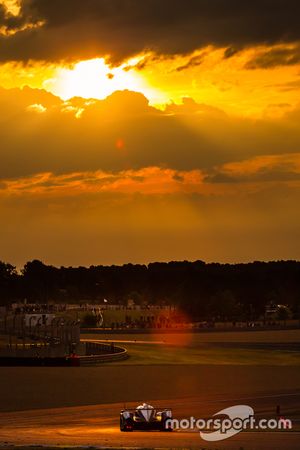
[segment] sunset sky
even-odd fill
[[[35,258],[57,265],[115,264],[186,259],[225,262],[300,258],[300,3],[296,0],[84,0],[0,0],[0,215],[1,219],[0,258],[20,266],[27,260]]]

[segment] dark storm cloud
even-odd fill
[[[224,59],[226,59],[230,58],[238,53],[240,49],[239,48],[229,47],[224,51]]]
[[[217,175],[229,175],[237,178],[274,177],[274,171],[277,178],[292,179],[291,172],[299,173],[298,167],[290,155],[299,153],[300,132],[299,127],[300,107],[289,112],[279,120],[254,120],[227,116],[222,111],[205,104],[198,104],[190,98],[184,99],[182,105],[169,104],[163,112],[149,106],[147,99],[141,94],[128,91],[116,92],[104,100],[100,100],[90,103],[83,99],[74,99],[65,104],[58,98],[44,91],[29,88],[5,90],[0,88],[0,179],[24,177],[37,173],[52,172],[57,174],[101,170],[107,172],[116,172],[130,169],[137,170],[147,167],[161,167],[179,171],[201,170],[215,182]],[[264,156],[276,155],[275,160],[258,160],[258,169],[250,173],[242,166],[236,166],[234,172],[223,165],[232,162],[238,162]],[[78,109],[83,109],[79,119],[75,115]],[[121,140],[123,144],[121,149],[117,143]]]
[[[32,14],[29,7],[28,9],[24,3],[22,12],[20,15],[16,16],[9,13],[8,12],[6,8],[3,4],[0,4],[0,27],[3,27],[2,26],[9,31],[15,31],[20,27],[24,26],[26,24],[32,24],[33,22]]]
[[[1,3],[0,5],[0,23],[2,23],[3,24],[5,20],[5,9],[3,5]]]
[[[203,61],[205,54],[201,55],[198,55],[191,58],[190,59],[187,63],[176,68],[177,73],[178,72],[194,67],[201,65]]]
[[[271,44],[280,41],[297,41],[300,36],[299,20],[300,6],[298,0],[256,0],[251,1],[231,0],[104,0],[23,0],[20,16],[15,19],[3,17],[0,12],[1,23],[12,27],[16,25],[7,21],[17,21],[17,25],[41,21],[45,21],[45,25],[37,29],[24,31],[9,37],[1,37],[0,42],[0,57],[2,61],[37,59],[51,60],[85,58],[100,55],[110,55],[113,61],[118,61],[149,48],[161,54],[179,54],[188,53],[207,44],[236,48],[259,43]]]
[[[266,68],[270,68],[282,65],[292,65],[299,64],[300,60],[300,46],[296,46],[292,48],[274,48],[260,53],[247,63],[245,67],[248,69]]]

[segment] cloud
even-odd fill
[[[258,52],[250,61],[246,63],[245,68],[248,69],[266,69],[273,68],[278,66],[295,65],[300,63],[300,45],[286,46],[281,45],[270,49]]]
[[[125,194],[136,193],[151,195],[177,193],[205,193],[205,189],[202,182],[203,176],[201,172],[197,170],[187,172],[157,167],[148,167],[137,170],[127,170],[113,173],[105,172],[99,170],[91,172],[79,172],[56,175],[49,172],[21,178],[9,179],[2,179],[0,186],[0,196],[23,195],[27,196],[32,195],[49,197],[60,196],[71,197],[89,193],[121,193]]]
[[[26,177],[32,174],[50,172],[57,174],[92,171],[117,172],[131,169],[138,170],[147,167],[159,167],[182,171],[201,170],[206,171],[226,163],[248,159],[258,156],[298,153],[300,138],[299,122],[300,108],[290,111],[280,118],[255,120],[228,116],[218,109],[204,104],[199,104],[187,97],[181,105],[169,104],[163,112],[148,105],[148,101],[142,94],[126,91],[116,92],[104,100],[88,100],[75,98],[65,102],[43,90],[24,89],[0,90],[0,155],[1,159],[0,178]],[[33,107],[29,105],[43,105]]]
[[[25,177],[0,179],[0,197],[5,198],[16,196],[34,196],[47,199],[56,198],[69,198],[97,194],[138,194],[147,195],[194,194],[205,196],[235,196],[240,194],[245,195],[250,192],[263,190],[266,182],[270,182],[278,186],[280,182],[292,186],[294,181],[300,181],[300,153],[290,155],[257,157],[239,162],[228,163],[219,167],[215,167],[208,172],[199,170],[181,171],[168,168],[156,167],[146,167],[136,170],[130,169],[117,172],[105,172],[100,170],[81,172],[71,172],[58,175],[51,172],[40,173]]]
[[[219,167],[214,168],[211,173],[204,177],[204,182],[213,183],[254,183],[277,182],[300,181],[300,153],[294,153],[296,154],[284,155],[271,155],[258,157],[238,162],[229,163]]]
[[[42,113],[46,111],[48,109],[46,108],[41,104],[34,103],[36,104],[29,105],[27,108],[27,110],[32,111],[34,111],[38,113]]]
[[[17,88],[11,89],[5,89],[0,86],[0,125],[2,120],[8,120],[21,114],[24,114],[24,110],[25,110],[32,105],[43,105],[44,108],[58,107],[62,105],[62,101],[57,97],[41,89],[33,89],[26,87],[22,89]],[[9,125],[13,126],[13,122]],[[0,129],[1,131],[1,124]]]
[[[173,103],[166,105],[165,109],[165,113],[170,114],[203,114],[208,116],[217,117],[221,117],[226,119],[226,114],[221,109],[205,104],[200,104],[196,102],[193,98],[189,97],[182,97],[182,104],[177,104]]]
[[[0,56],[2,61],[16,60],[25,61],[32,59],[57,61],[85,59],[108,54],[112,62],[116,63],[129,57],[149,49],[161,54],[186,54],[210,44],[223,47],[242,47],[264,43],[271,44],[284,41],[289,42],[298,40],[300,36],[298,21],[300,5],[297,0],[278,0],[275,6],[267,0],[254,0],[250,2],[219,0],[163,0],[88,0],[84,1],[78,0],[22,0],[20,15],[7,17],[0,9],[0,25],[12,30],[24,29],[10,36],[0,37]],[[27,29],[30,24],[42,24],[37,29]]]
[[[238,47],[229,47],[225,49],[224,54],[224,59],[228,59],[237,54],[241,49]]]
[[[190,58],[187,63],[176,68],[176,71],[179,72],[186,70],[192,67],[195,67],[201,65],[205,56],[205,52],[204,54],[197,55]]]
[[[127,91],[115,93],[104,100],[71,99],[67,103],[43,90],[24,89],[0,90],[0,214],[4,219],[1,227],[0,244],[2,257],[19,265],[29,259],[38,258],[53,264],[104,264],[179,259],[199,259],[225,261],[242,261],[254,259],[300,258],[299,237],[300,210],[296,206],[300,200],[299,107],[276,119],[252,120],[248,118],[232,117],[213,107],[185,97],[181,105],[169,104],[164,111],[153,108],[142,94]]]
[[[297,80],[290,81],[284,82],[286,83],[281,83],[273,84],[273,88],[274,87],[281,91],[285,92],[294,91],[298,91],[300,88],[300,79],[295,79]]]
[[[138,262],[145,263],[158,260],[199,259],[229,262],[278,259],[298,259],[300,255],[299,238],[300,211],[295,205],[299,204],[300,194],[299,186],[280,185],[280,187],[268,184],[253,191],[239,188],[232,194],[226,189],[220,189],[219,194],[203,195],[199,193],[187,193],[181,192],[157,194],[130,193],[105,191],[83,192],[79,195],[68,193],[39,194],[33,193],[9,195],[0,195],[0,215],[6,219],[2,221],[0,239],[1,257],[16,264],[21,265],[29,259],[37,258],[49,263],[60,265],[116,264],[127,262]]]
[[[22,15],[20,5],[13,1],[11,2],[3,0],[0,3],[0,39],[4,39],[13,35],[20,33],[30,30],[34,30],[41,27],[45,24],[45,20],[34,20],[32,15],[25,13],[25,8]]]

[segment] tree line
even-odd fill
[[[266,305],[284,304],[289,306],[293,318],[300,318],[300,261],[290,261],[257,262],[241,264],[206,263],[202,261],[156,262],[148,265],[126,264],[121,266],[55,267],[36,260],[26,263],[20,272],[10,263],[0,262],[0,305],[6,305],[26,299],[28,303],[101,303],[105,300],[110,303],[124,305],[131,299],[137,304],[175,305],[195,320],[255,320],[264,315]]]

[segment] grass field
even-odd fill
[[[170,346],[146,344],[125,344],[131,358],[124,361],[112,364],[130,365],[177,364],[199,364],[204,365],[208,364],[221,365],[286,365],[295,365],[300,366],[300,354],[295,352],[271,350],[243,349],[229,348],[181,348],[174,346]]]
[[[180,333],[171,333],[165,334],[158,331],[149,333],[132,333],[128,334],[124,333],[113,334],[115,333],[96,334],[82,334],[82,338],[89,338],[119,340],[156,341],[163,342],[167,344],[172,344],[184,346],[189,346],[200,345],[204,343],[215,342],[231,342],[238,343],[249,342],[258,343],[256,342],[265,343],[300,342],[300,329],[293,330],[249,331],[222,332]]]

